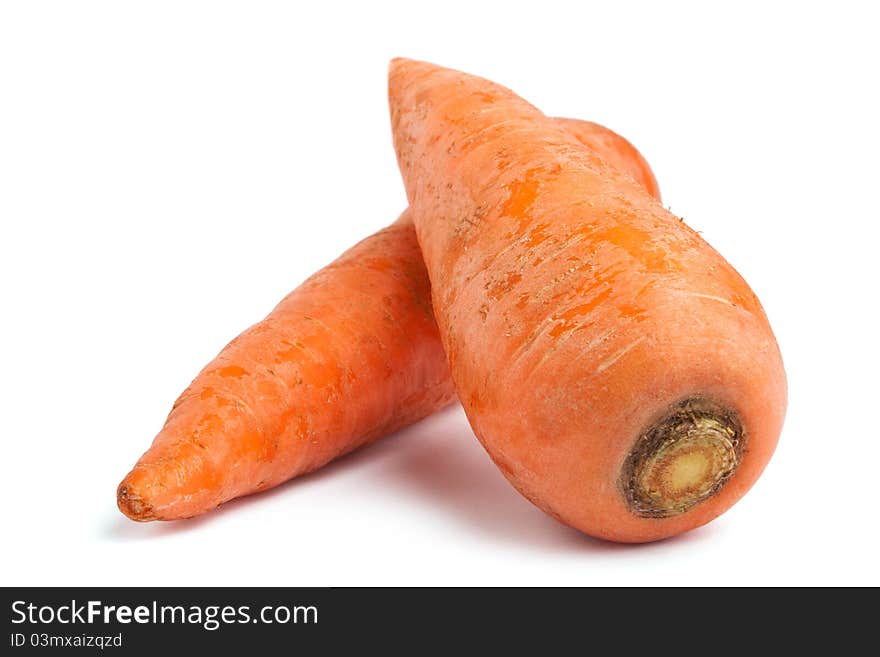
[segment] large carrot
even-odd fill
[[[691,229],[638,186],[514,93],[487,80],[420,62],[395,59],[390,68],[389,95],[396,150],[431,283],[435,313],[457,391],[473,428],[494,461],[516,488],[547,513],[589,534],[623,542],[649,541],[673,535],[704,524],[731,506],[756,480],[773,452],[783,420],[787,388],[779,351],[760,302],[736,271]]]
[[[236,338],[197,377],[176,402],[160,434],[117,489],[118,508],[134,520],[175,519],[201,514],[232,498],[260,491],[319,467],[338,456],[426,416],[454,398],[448,367],[431,310],[429,284],[408,212],[394,224],[363,241],[288,295],[268,317]],[[567,129],[656,194],[656,182],[647,163],[625,139],[593,123],[566,121]]]

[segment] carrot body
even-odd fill
[[[287,296],[268,317],[238,336],[200,373],[175,404],[160,434],[117,489],[119,509],[135,520],[174,519],[198,515],[232,498],[266,489],[317,468],[340,455],[428,415],[454,398],[447,367],[431,312],[427,280],[412,227],[404,218],[360,243]]]
[[[120,510],[134,520],[177,519],[201,514],[232,498],[264,490],[323,465],[338,456],[429,415],[455,398],[446,360],[431,310],[429,283],[408,211],[395,223],[361,242],[286,297],[269,316],[232,341],[197,377],[176,402],[160,434],[116,490]],[[656,193],[656,183],[646,162],[625,139],[595,124],[570,120],[566,125],[584,143],[593,145]]]
[[[475,432],[494,461],[518,490],[549,514],[589,534],[622,542],[642,542],[674,535],[706,523],[732,505],[757,479],[774,450],[785,413],[786,383],[779,351],[760,302],[729,263],[642,188],[511,91],[480,78],[420,62],[394,59],[390,68],[389,96],[396,151],[432,287],[434,310],[459,397]]]

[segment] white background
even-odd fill
[[[880,457],[877,287],[880,268],[878,38],[869,3],[735,3],[722,10],[715,3],[445,2],[426,3],[228,2],[6,2],[0,5],[0,274],[2,288],[0,497],[3,505],[0,583],[7,585],[718,584],[880,584],[877,479]],[[614,546],[585,537],[545,516],[510,488],[475,441],[459,409],[450,410],[308,477],[192,521],[143,525],[130,522],[115,509],[115,486],[158,431],[174,398],[230,338],[266,314],[286,292],[353,243],[393,220],[406,203],[391,147],[385,92],[386,61],[400,54],[487,76],[512,88],[548,113],[599,120],[632,140],[652,163],[666,202],[734,263],[762,299],[782,347],[790,383],[790,408],[778,452],[762,479],[742,502],[712,525],[674,540],[641,547]]]

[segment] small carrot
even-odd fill
[[[514,93],[487,80],[421,62],[394,59],[390,67],[389,96],[396,151],[432,287],[435,314],[459,398],[476,433],[494,462],[521,493],[554,517],[589,534],[622,542],[644,542],[674,535],[706,523],[734,504],[757,479],[774,450],[783,422],[787,387],[779,351],[761,304],[737,272],[696,233],[649,194]]]
[[[197,377],[177,401],[154,443],[117,488],[117,504],[133,520],[171,520],[199,515],[232,498],[261,491],[320,467],[340,455],[423,418],[454,399],[446,358],[431,311],[429,283],[408,211],[397,222],[361,242],[286,297],[269,316],[232,341]],[[656,183],[647,163],[625,139],[595,124],[567,120],[566,127],[656,192]]]
[[[177,400],[165,424],[151,446],[117,488],[118,507],[133,520],[167,520],[196,516],[230,499],[270,488],[299,474],[306,473],[351,450],[428,415],[454,399],[446,362],[432,317],[427,281],[412,227],[405,217],[360,243],[288,295],[269,316],[237,337],[205,368]]]
[[[597,123],[567,118],[555,118],[554,121],[577,139],[582,144],[601,156],[608,163],[623,173],[630,175],[633,179],[642,186],[647,193],[659,202],[661,198],[659,187],[652,170],[647,162],[634,145],[620,135]]]

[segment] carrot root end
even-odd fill
[[[735,471],[742,457],[744,438],[742,426],[736,413],[724,405],[701,396],[693,396],[674,404],[661,418],[650,425],[640,436],[625,462],[620,480],[620,484],[629,507],[637,515],[653,518],[664,518],[681,514],[717,493]]]
[[[117,492],[117,504],[120,511],[130,519],[141,522],[151,521],[156,519],[153,507],[145,501],[127,485],[121,484]]]

